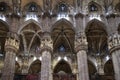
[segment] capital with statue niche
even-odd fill
[[[46,50],[53,51],[53,42],[51,38],[50,33],[46,32],[43,34],[43,38],[41,40],[41,45],[40,46],[42,50]]]
[[[19,41],[20,43],[19,38],[17,34],[12,32],[8,32],[5,44],[5,50],[8,51],[14,51],[16,54],[19,49]]]
[[[116,33],[113,33],[113,34],[109,36],[108,41],[108,46],[110,50],[110,53],[114,51],[115,51],[115,50],[120,48],[120,33],[119,35],[116,31]]]
[[[81,32],[77,34],[75,38],[75,48],[76,52],[80,51],[81,50],[87,50],[88,46],[88,44],[86,36],[84,32]]]

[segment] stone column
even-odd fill
[[[110,41],[108,41],[110,52],[110,53],[112,56],[112,58],[114,69],[115,74],[113,75],[115,75],[115,79],[118,80],[120,80],[120,35],[117,33],[113,34],[112,36],[110,36],[108,40]]]
[[[80,33],[76,38],[75,45],[75,49],[77,53],[77,57],[78,67],[78,80],[89,80],[88,69],[87,56],[86,52],[87,50],[87,44],[88,44],[84,33]]]
[[[17,52],[19,48],[19,40],[17,35],[13,33],[8,33],[8,36],[5,43],[5,52],[6,50],[4,65],[2,76],[2,80],[13,80],[15,71],[15,60]]]
[[[42,56],[41,69],[41,79],[39,80],[52,80],[51,77],[52,79],[51,65],[51,53],[53,49],[53,45],[50,35],[47,33],[45,33],[43,38],[41,42],[41,50]]]

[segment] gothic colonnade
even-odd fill
[[[6,56],[5,57],[5,66],[3,70],[2,80],[13,80],[15,67],[15,59],[17,52],[19,49],[19,41],[18,36],[14,33],[9,33],[5,43]],[[78,69],[78,75],[79,75],[78,79],[81,80],[89,80],[87,62],[87,53],[86,55],[87,47],[87,43],[88,45],[86,38],[84,34],[82,33],[81,35],[76,38],[75,45],[75,49],[77,53]],[[51,72],[52,74],[51,65],[51,60],[52,46],[53,44],[51,39],[49,35],[46,33],[42,40],[41,44],[42,62],[41,72],[40,77],[41,75],[41,80],[52,80],[52,76]],[[113,35],[109,37],[109,42],[108,40],[110,52],[112,56],[113,63],[115,72],[115,76],[116,80],[119,80],[120,78],[119,76],[120,74],[119,70],[120,72],[119,66],[120,68],[119,61],[120,63],[119,56],[120,54],[119,53],[120,35],[116,33],[116,34]]]
[[[18,54],[19,46],[19,42],[20,44],[18,36],[16,33],[10,32],[7,37],[5,44],[5,50],[6,52],[4,66],[2,76],[2,80],[13,80],[14,76],[15,68],[15,59],[17,52]],[[77,55],[78,73],[78,80],[89,80],[88,66],[87,61],[87,52],[88,44],[85,33],[80,33],[80,35],[78,36],[76,36],[75,43],[75,50]],[[51,56],[53,49],[53,43],[51,37],[49,33],[45,33],[41,41],[41,47],[40,45],[42,55],[41,74],[38,75],[41,76],[40,80],[52,80],[52,76],[51,63],[51,58],[52,54]],[[110,52],[112,56],[113,63],[115,72],[115,76],[116,80],[119,80],[120,73],[119,70],[120,72],[119,66],[120,68],[119,61],[120,63],[119,54],[120,56],[119,52],[120,36],[119,34],[113,34],[113,35],[109,37],[108,41]]]
[[[14,76],[15,68],[15,59],[17,52],[19,49],[19,39],[17,34],[13,33],[9,33],[5,43],[6,56],[5,57],[5,62],[2,75],[2,80],[13,80]],[[47,33],[46,33],[43,38],[41,42],[41,46],[42,60],[41,65],[42,63],[41,68],[41,74],[38,75],[42,77],[41,78],[40,80],[52,80],[52,76],[51,63],[51,54],[53,49],[52,45],[53,45],[50,35]],[[87,56],[86,52],[87,48],[87,44],[86,39],[84,34],[84,36],[82,35],[84,37],[79,37],[79,39],[75,42],[77,42],[76,47],[78,62],[79,79],[80,80],[89,80],[88,74],[87,61]],[[81,65],[82,64],[84,65]]]

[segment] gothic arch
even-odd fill
[[[43,31],[41,24],[36,21],[31,19],[32,20],[25,21],[24,24],[20,25],[20,29],[18,30],[18,34],[20,34],[20,33],[24,27],[30,24],[31,23],[33,23],[37,25],[38,27],[39,25],[40,30]]]
[[[21,27],[18,33],[20,34],[21,38],[20,42],[21,40],[22,42],[20,43],[24,42],[23,43],[24,50],[30,52],[30,51],[34,51],[34,53],[37,48],[38,46],[39,48],[41,41],[40,43],[42,31],[39,25],[34,22],[29,21],[31,22],[30,23],[26,23],[22,28]],[[22,45],[21,43],[20,48]]]
[[[66,13],[69,12],[69,4],[68,6],[67,2],[63,1],[60,1],[53,6],[54,7],[53,10],[54,13],[59,13],[59,8],[61,4],[64,4],[66,6],[67,10],[66,12],[65,10]]]
[[[53,25],[51,29],[50,28],[51,33],[52,31],[57,25],[61,23],[65,23],[72,28],[75,33],[76,30],[74,26],[73,26],[72,22],[69,21],[65,19],[61,19],[53,23]]]
[[[75,32],[72,25],[73,24],[69,24],[71,23],[67,21],[63,19],[55,23],[51,29],[52,37],[53,41],[53,45],[54,51],[59,49],[57,48],[61,45],[65,47],[65,48],[68,48],[68,50],[66,49],[66,51],[70,51],[73,52],[74,47],[73,49],[74,43],[73,43],[75,36]]]
[[[92,19],[94,20],[89,21],[87,24],[85,31],[87,31],[90,26],[89,25],[93,23],[96,23],[102,27],[106,33],[107,35],[108,33],[107,32],[107,28],[105,24],[102,22],[96,19]]]
[[[88,23],[86,28],[85,31],[87,37],[88,45],[88,52],[92,54],[91,55],[95,56],[98,55],[104,55],[108,53],[108,48],[107,39],[107,35],[108,35],[106,30],[106,26],[101,22],[95,19],[93,20]]]
[[[98,3],[97,3],[93,1],[92,1],[88,3],[88,11],[91,12],[101,12],[102,10],[101,4],[100,6]]]
[[[28,72],[32,74],[35,74],[40,72],[41,70],[41,61],[37,59],[36,61],[35,59],[34,63],[33,61],[29,68],[29,71]]]
[[[92,75],[96,73],[97,71],[96,67],[95,67],[94,63],[89,60],[88,61],[88,65],[89,75]]]
[[[69,63],[62,59],[62,60],[59,61],[56,65],[53,70],[53,73],[58,73],[62,71],[66,73],[71,74],[72,72],[72,70]]]
[[[40,6],[35,2],[30,2],[24,6],[23,9],[24,12],[41,12],[42,10]]]
[[[114,75],[114,72],[113,63],[111,59],[109,59],[104,65],[104,73],[110,75]]]

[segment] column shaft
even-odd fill
[[[13,80],[14,79],[15,67],[15,60],[17,52],[19,48],[19,40],[17,35],[13,33],[8,33],[8,38],[6,39],[5,46],[5,50],[6,52],[5,57],[4,66],[2,74],[2,80]]]
[[[2,76],[2,80],[13,80],[14,76],[15,68],[15,60],[16,54],[13,52],[7,51],[6,54],[4,64],[3,72]]]
[[[114,53],[112,53],[113,67],[114,65],[115,78],[116,80],[120,80],[120,50],[116,50],[118,51],[114,51]]]
[[[42,55],[42,59],[41,72],[41,80],[52,80],[50,79],[51,77],[51,55],[49,51],[43,51]]]
[[[79,78],[78,76],[79,80],[89,80],[88,71],[87,57],[86,52],[85,50],[80,50],[77,54],[78,68],[78,72]]]

